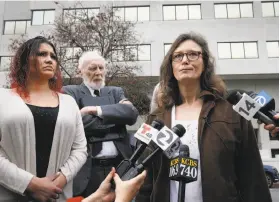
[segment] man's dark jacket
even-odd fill
[[[104,105],[100,106],[102,111],[102,118],[94,115],[86,115],[82,117],[85,131],[88,141],[90,137],[95,136],[100,138],[100,134],[106,133],[112,125],[115,125],[115,128],[122,130],[125,134],[124,138],[117,140],[113,140],[114,144],[121,155],[125,158],[129,158],[132,153],[132,149],[130,145],[130,139],[127,133],[126,129],[126,125],[133,125],[136,121],[138,116],[138,112],[136,108],[132,105],[128,104],[120,104],[119,102],[126,99],[124,93],[123,89],[119,87],[110,86],[106,86],[100,89],[100,97],[109,96],[112,104]],[[76,195],[80,194],[86,187],[88,183],[91,174],[92,160],[89,155],[87,161],[78,174],[74,180],[74,185],[73,194]],[[67,94],[71,95],[76,101],[80,109],[83,107],[82,99],[85,97],[92,96],[89,90],[83,83],[80,85],[71,85],[63,87],[62,91]],[[93,144],[93,148],[98,144]]]
[[[272,202],[271,197],[265,176],[262,162],[256,140],[256,137],[251,122],[249,122],[233,111],[231,104],[221,98],[218,98],[209,92],[203,91],[200,96],[204,101],[202,109],[199,117],[198,134],[198,141],[200,153],[202,188],[202,192],[203,202]],[[164,155],[160,154],[153,160],[152,164],[148,169],[148,174],[144,184],[136,198],[136,202],[170,202],[170,196],[169,161]],[[148,117],[148,124],[157,119],[162,120],[169,128],[171,125],[171,110],[157,110]],[[147,148],[144,156],[152,151]]]

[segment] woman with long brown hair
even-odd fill
[[[195,33],[187,33],[179,36],[174,42],[162,62],[160,76],[160,85],[157,91],[157,102],[158,108],[151,113],[148,118],[148,123],[150,123],[155,119],[160,119],[170,128],[177,124],[181,124],[186,128],[186,133],[181,138],[181,142],[189,146],[191,158],[198,159],[198,172],[197,181],[188,183],[185,190],[185,201],[196,202],[271,202],[271,197],[267,184],[253,128],[250,122],[241,117],[233,110],[231,105],[224,99],[226,90],[224,83],[220,77],[215,74],[214,69],[214,59],[211,55],[209,50],[207,41],[201,36]],[[178,182],[169,180],[169,161],[164,155],[160,154],[155,159],[149,168],[146,180],[137,197],[135,202],[176,202],[178,194]],[[153,150],[149,148],[147,148],[145,156]]]
[[[0,197],[0,201],[7,201],[11,202],[16,201],[63,201],[72,196],[72,179],[86,161],[87,155],[86,141],[80,112],[76,103],[72,97],[59,92],[62,86],[62,80],[55,48],[53,44],[43,37],[36,37],[27,41],[20,46],[15,55],[12,62],[10,71],[11,89],[0,89]]]

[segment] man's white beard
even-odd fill
[[[86,85],[95,90],[98,90],[104,87],[105,85],[105,80],[104,80],[97,82],[93,82],[89,81],[87,77],[83,77],[83,80]]]

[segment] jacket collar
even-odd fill
[[[204,100],[212,100],[214,101],[218,99],[219,99],[223,98],[216,95],[209,91],[205,90],[201,91],[201,92],[199,96],[199,98],[202,98]],[[163,108],[157,108],[155,111],[151,112],[150,116],[151,115],[159,115],[165,112],[165,113],[170,111],[171,113],[171,109],[167,109],[167,110]]]
[[[80,88],[83,93],[87,95],[91,95],[91,93],[87,86],[84,84],[84,82],[80,84]],[[108,86],[106,86],[100,89],[100,95],[104,96],[104,94],[107,94],[105,93],[110,94],[111,92],[111,88]]]
[[[220,97],[219,97],[209,91],[204,90],[200,93],[199,97],[203,99],[204,101],[202,109],[201,108],[200,118],[203,118],[207,116],[211,108],[214,107],[216,99],[217,100],[222,98]],[[159,108],[150,114],[150,116],[155,117],[155,116],[160,119],[165,123],[167,127],[171,128],[171,108],[169,109]],[[208,102],[209,100],[210,102],[210,103]]]
[[[81,91],[85,94],[91,95],[91,93],[87,86],[83,83],[81,83],[80,86]]]
[[[209,91],[205,90],[204,90],[202,91],[201,92],[199,96],[201,98],[206,99],[217,100],[215,99],[219,99],[223,98]]]

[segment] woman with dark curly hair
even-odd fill
[[[56,50],[53,44],[43,37],[35,37],[22,44],[17,51],[13,59],[10,70],[11,89],[0,89],[0,197],[0,201],[66,201],[66,198],[72,197],[72,179],[86,161],[87,155],[86,141],[80,112],[74,99],[70,96],[59,93],[62,85],[61,73],[59,67]]]
[[[221,78],[214,73],[214,60],[210,53],[207,42],[201,35],[194,33],[187,33],[179,36],[174,42],[162,62],[160,76],[160,85],[156,91],[157,96],[156,100],[158,107],[148,116],[148,124],[157,119],[161,120],[170,128],[177,124],[181,124],[185,127],[186,132],[181,138],[181,142],[189,146],[191,158],[198,159],[198,172],[197,181],[186,184],[185,193],[185,202],[271,202],[271,198],[264,173],[262,163],[253,128],[250,122],[241,117],[224,98],[226,90],[225,86]],[[170,162],[164,155],[159,154],[148,169],[148,173],[144,184],[136,198],[136,202],[176,202],[178,194],[178,182],[169,180],[169,168]],[[144,155],[145,156],[152,152],[153,148],[147,148]]]

